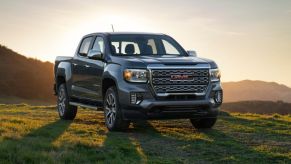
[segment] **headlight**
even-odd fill
[[[220,70],[218,69],[210,69],[210,78],[212,82],[215,82],[220,80],[221,74]]]
[[[123,73],[123,76],[126,81],[131,82],[137,82],[146,83],[148,79],[148,71],[144,69],[125,69]]]

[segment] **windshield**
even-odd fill
[[[186,55],[186,53],[183,49],[175,40],[168,36],[164,35],[157,35],[135,34],[117,34],[115,35],[111,35],[109,39],[111,47],[111,51],[113,55],[177,55],[175,56],[182,55]]]

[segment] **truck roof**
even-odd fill
[[[87,36],[100,34],[105,35],[128,35],[132,34],[141,35],[165,35],[162,33],[158,33],[142,32],[94,32],[96,33],[92,33],[85,35]]]

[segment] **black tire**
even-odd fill
[[[124,120],[122,116],[122,112],[120,107],[118,95],[116,87],[109,87],[111,88],[107,89],[104,99],[104,103],[103,107],[104,111],[104,115],[105,123],[109,131],[123,131],[127,129],[128,129],[130,123],[128,120]]]
[[[67,92],[66,86],[64,83],[60,85],[58,89],[57,104],[57,108],[59,115],[60,118],[64,120],[73,120],[75,117],[77,113],[77,106],[73,106],[69,104],[69,98]]]
[[[214,118],[210,118],[196,119],[190,119],[190,121],[195,128],[198,129],[209,129],[213,127],[217,120],[217,119],[215,116]]]

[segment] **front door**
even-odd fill
[[[93,101],[98,101],[102,100],[102,93],[100,84],[101,84],[103,70],[104,66],[104,62],[100,60],[96,60],[90,59],[87,56],[88,53],[90,49],[96,49],[100,47],[100,51],[104,54],[104,43],[102,38],[101,37],[97,37],[89,36],[91,37],[84,38],[80,46],[80,48],[77,56],[74,58],[73,63],[73,78],[72,92],[73,96],[81,99],[85,99]]]
[[[102,85],[101,87],[102,81],[102,77],[104,69],[105,64],[103,60],[99,60],[89,59],[87,57],[86,62],[86,67],[85,65],[86,72],[86,76],[87,78],[85,80],[86,85],[86,89],[87,89],[92,93],[89,98],[94,100],[101,101],[102,101]],[[105,47],[104,46],[104,41],[102,37],[98,36],[97,36],[92,47],[93,50],[97,50],[104,54]]]

